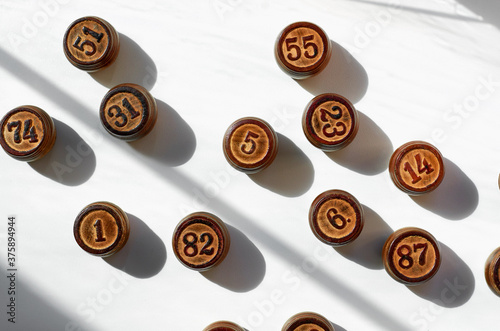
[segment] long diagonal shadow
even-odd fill
[[[98,123],[97,113],[71,96],[66,92],[38,73],[0,48],[0,66],[29,85],[35,90],[44,94],[64,109],[72,109],[72,114],[88,125],[92,127],[94,123]],[[214,196],[210,202],[211,206],[221,218],[236,226],[248,236],[255,238],[270,250],[274,250],[282,259],[293,265],[300,265],[308,257],[301,253],[292,246],[269,233],[266,229],[262,227],[233,207]],[[352,289],[333,275],[329,274],[320,267],[310,276],[323,287],[326,293],[341,298],[345,303],[350,305],[360,312],[364,313],[367,318],[378,324],[384,329],[399,330],[408,330],[407,326],[401,323],[375,305],[364,298],[356,291]],[[161,177],[165,178],[168,182],[189,196],[194,188],[202,190],[201,186],[179,171],[148,159],[146,164]],[[124,148],[118,141],[111,140],[119,148]]]

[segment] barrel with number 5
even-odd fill
[[[88,16],[76,20],[68,27],[63,40],[63,47],[65,55],[69,62],[79,69],[91,72],[102,69],[110,65],[116,59],[119,49],[119,37],[113,26],[101,18]]]
[[[238,170],[249,174],[256,173],[264,169],[270,165],[276,157],[278,149],[278,139],[277,135],[273,129],[268,123],[261,119],[253,117],[246,117],[238,120],[231,124],[224,135],[223,144],[224,155],[231,166]]]
[[[385,268],[388,274],[397,281],[407,285],[417,285],[425,282],[432,278],[437,272],[441,263],[441,255],[439,245],[436,239],[428,231],[413,227],[408,227],[396,231],[388,237],[384,245],[382,255]]]
[[[0,144],[7,154],[18,160],[30,162],[40,159],[50,151],[54,144],[56,139],[56,131],[54,123],[52,119],[46,112],[39,108],[34,106],[20,106],[8,112],[3,118],[0,123],[1,131]]]
[[[315,75],[325,68],[330,59],[332,50],[331,43],[326,33],[318,26],[312,23],[306,22],[298,22],[288,25],[279,35],[275,44],[275,56],[278,66],[288,75],[296,79],[303,79]]]
[[[190,269],[200,271],[206,271],[220,264],[224,259],[229,251],[230,243],[230,237],[226,226],[222,220],[215,215],[205,212],[197,212],[189,215],[181,220],[175,229],[172,239],[173,250],[178,260],[185,266]]]

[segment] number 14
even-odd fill
[[[415,159],[417,163],[417,170],[419,174],[425,173],[428,174],[432,173],[434,170],[431,165],[424,157],[423,161],[420,154],[416,154]],[[412,184],[415,184],[421,180],[423,178],[416,174],[409,162],[404,163],[404,170],[408,172],[412,178]]]

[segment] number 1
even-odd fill
[[[99,219],[97,219],[94,223],[94,225],[93,225],[96,229],[96,237],[95,241],[98,242],[102,242],[107,240],[103,236],[102,221]]]

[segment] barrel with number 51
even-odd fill
[[[119,49],[119,37],[113,26],[104,20],[98,17],[88,16],[76,20],[68,27],[63,40],[63,47],[65,55],[69,62],[79,69],[90,72],[96,71],[104,68],[110,65],[116,59]]]

